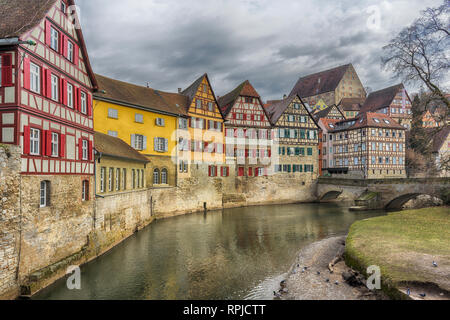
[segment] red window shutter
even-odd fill
[[[252,175],[252,168],[249,168],[248,175],[250,178]]]
[[[51,25],[50,21],[46,20],[45,23],[45,43],[50,46],[51,44]]]
[[[191,118],[188,119],[189,125],[189,127],[193,128],[192,127],[192,123]]]
[[[62,103],[67,106],[68,102],[68,97],[67,84],[68,84],[66,79],[62,79],[61,82],[62,83],[61,88],[62,88],[61,91],[62,92],[61,97]]]
[[[93,107],[92,103],[93,105],[92,96],[89,94],[87,94],[87,108],[88,116],[91,117],[93,113]]]
[[[236,113],[233,113],[232,116],[233,119],[236,119]]]
[[[78,146],[79,160],[82,160],[82,144],[83,146],[82,141],[83,141],[82,138],[79,138],[78,141]]]
[[[51,98],[51,71],[48,69],[45,70],[46,86],[46,96],[49,98]]]
[[[45,154],[46,156],[50,156],[52,155],[51,146],[52,135],[50,130],[45,130]]]
[[[73,57],[75,58],[73,58],[74,60],[73,62],[77,67],[79,63],[79,49],[78,45],[74,44],[74,53]]]
[[[26,155],[30,154],[30,127],[28,126],[24,126],[24,130],[23,147],[23,154]]]
[[[12,58],[11,54],[4,54],[6,55],[2,55],[2,60],[1,73],[1,86],[4,87],[11,86],[13,85],[12,64]]]
[[[68,57],[68,39],[66,35],[62,34],[61,37],[61,47],[63,56],[66,58]]]
[[[211,173],[212,169],[211,171],[211,166],[208,166],[208,176],[211,177]]]
[[[39,134],[40,144],[40,155],[45,156],[47,152],[46,147],[47,143],[47,136],[44,130],[40,130],[40,136]]]
[[[271,155],[271,150],[268,150],[268,156],[270,159]]]
[[[23,80],[23,84],[24,88],[29,90],[30,88],[30,60],[29,58],[25,58],[24,61],[24,66],[23,75],[24,79]]]
[[[65,158],[66,142],[66,135],[61,134],[60,137],[60,147],[59,145],[60,156],[61,158]]]
[[[259,172],[258,168],[255,168],[255,177],[258,177],[259,176]]]
[[[224,167],[221,167],[221,175],[223,178],[224,174],[224,169],[223,171]]]
[[[249,156],[249,151],[247,148],[245,151],[245,157],[248,158]]]
[[[230,169],[231,168],[227,167],[227,178],[230,174]]]
[[[89,161],[92,161],[93,159],[93,144],[91,140],[89,140],[89,148],[88,146],[89,156],[88,154]]]
[[[215,170],[215,175],[217,178],[218,173],[217,166],[214,166]]]
[[[77,102],[74,109],[80,112],[81,110],[81,92],[82,92],[81,88],[77,88],[76,90],[76,94],[77,98],[76,97]]]

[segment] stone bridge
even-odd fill
[[[371,180],[357,179],[327,178],[320,177],[318,184],[317,193],[319,201],[338,200],[354,200],[358,205],[358,201],[366,201],[366,205],[370,202],[369,208],[374,209],[400,209],[406,202],[420,195],[428,195],[439,198],[447,202],[450,197],[450,178],[427,178],[395,179],[375,179]]]

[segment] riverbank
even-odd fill
[[[287,279],[282,283],[281,290],[280,298],[284,300],[374,300],[386,298],[383,296],[370,291],[364,286],[364,278],[346,266],[342,258],[345,248],[345,236],[325,239],[311,244],[302,249],[288,274]]]
[[[393,299],[450,299],[450,207],[437,207],[414,210],[410,210],[392,213],[386,216],[359,221],[352,225],[347,239],[345,257],[347,264],[362,272],[370,265],[377,265],[381,268],[382,289]],[[408,287],[411,292],[410,296],[406,295]],[[436,262],[435,267],[432,262]]]

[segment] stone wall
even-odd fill
[[[12,298],[18,295],[19,290],[19,286],[16,278],[18,269],[19,257],[20,224],[20,149],[16,146],[8,146],[0,144],[0,299]]]

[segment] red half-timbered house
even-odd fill
[[[218,102],[226,121],[226,152],[227,162],[232,161],[236,166],[237,176],[258,176],[267,175],[271,156],[271,124],[269,118],[261,100],[260,96],[247,79],[232,91],[219,98]]]
[[[77,226],[84,215],[92,215],[94,188],[93,127],[92,94],[96,87],[96,81],[91,68],[81,28],[77,27],[73,0],[19,0],[0,2],[0,48],[1,70],[0,103],[0,143],[21,146],[22,201],[23,215],[32,217],[58,213],[61,225],[66,224],[66,228],[77,232]],[[31,269],[41,267],[40,258],[35,258],[31,263],[24,260],[24,265]],[[56,244],[53,258],[57,260],[62,251],[58,249]],[[64,214],[71,214],[76,221],[61,219]],[[25,259],[33,257],[33,252],[27,252]],[[36,250],[36,256],[39,249],[30,247],[30,251]]]

